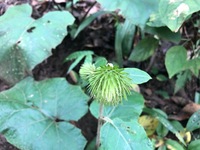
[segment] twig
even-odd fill
[[[103,104],[100,104],[99,112],[98,125],[97,132],[96,145],[96,150],[98,150],[98,149],[100,145],[100,132],[102,125],[103,109]]]

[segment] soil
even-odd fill
[[[114,39],[115,31],[114,16],[105,15],[98,18],[89,26],[82,32],[79,35],[75,40],[71,40],[70,36],[65,37],[62,43],[52,50],[52,56],[42,62],[33,69],[33,75],[36,80],[42,80],[47,78],[60,77],[65,77],[71,84],[75,84],[73,78],[69,75],[66,74],[67,70],[69,67],[70,63],[63,63],[64,59],[71,53],[78,50],[93,50],[97,55],[106,57],[107,59],[111,61],[115,59],[114,46]],[[191,114],[185,113],[181,114],[183,107],[192,102],[194,98],[194,94],[196,91],[200,91],[200,82],[197,78],[193,77],[191,81],[187,82],[186,87],[179,92],[174,96],[172,87],[174,87],[174,80],[169,80],[161,82],[157,80],[155,75],[151,73],[151,68],[156,66],[161,74],[168,76],[164,65],[164,58],[166,52],[162,49],[166,49],[172,44],[165,41],[160,50],[157,51],[154,58],[152,67],[148,65],[150,60],[140,63],[136,63],[130,62],[125,59],[124,64],[129,67],[138,67],[141,69],[146,70],[150,73],[153,78],[151,81],[141,86],[140,89],[141,92],[144,96],[146,101],[145,102],[146,106],[153,108],[159,108],[165,111],[168,115],[177,120],[184,120],[188,118]],[[97,121],[89,112],[77,122],[71,122],[75,125],[82,130],[83,134],[89,142],[96,136]],[[77,19],[77,23],[79,23],[85,18],[86,14],[88,15],[93,12],[98,11],[99,7],[96,3],[88,13],[89,8],[95,3],[91,0],[80,1],[71,11]],[[57,3],[46,2],[40,3],[33,0],[28,2],[34,7],[33,16],[35,18],[41,17],[45,13],[54,9],[56,9],[52,6],[56,6],[59,8],[63,7],[64,3],[59,4]],[[28,0],[21,1],[13,0],[8,3],[4,2],[0,2],[0,14],[3,14],[9,6],[24,3],[28,1]],[[0,150],[18,150],[14,146],[10,145],[2,135],[0,135]],[[11,87],[4,82],[0,80],[0,92]],[[168,93],[168,97],[164,97],[162,93],[158,91],[165,91]],[[188,28],[188,33],[194,33],[194,29]],[[78,72],[78,67],[74,69]],[[177,99],[182,99],[178,102]],[[188,26],[187,24],[184,26]]]

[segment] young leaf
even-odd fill
[[[193,72],[195,76],[198,76],[200,67],[200,57],[195,58],[191,60],[187,60],[187,52],[185,48],[181,46],[175,46],[171,48],[167,51],[167,53],[165,59],[165,65],[170,78],[174,76],[176,74],[182,71],[189,69]]]
[[[70,120],[78,120],[88,111],[87,104],[88,96],[84,94],[80,87],[68,84],[64,78],[56,78],[45,80],[38,82],[35,81],[31,78],[26,78],[17,84],[12,88],[6,91],[0,93],[0,132],[5,136],[9,143],[13,144],[18,148],[22,150],[48,150],[52,149],[57,150],[67,149],[80,150],[84,149],[86,142],[85,138],[81,134],[80,130],[70,123]]]
[[[67,57],[66,57],[64,62],[71,61],[69,60],[74,60],[75,58],[75,60],[70,66],[67,72],[68,73],[75,68],[80,61],[85,57],[85,62],[90,63],[92,63],[92,55],[95,54],[91,51],[78,51],[76,52],[75,52],[71,54]]]
[[[74,23],[74,18],[69,12],[63,11],[55,11],[46,13],[43,17],[36,20],[31,18],[32,8],[27,4],[19,5],[11,7],[5,12],[5,14],[0,17],[0,33],[4,33],[0,38],[0,45],[1,49],[0,58],[0,78],[4,80],[9,83],[14,84],[28,75],[26,74],[31,74],[31,70],[38,64],[44,60],[51,55],[51,49],[56,47],[63,39],[67,34],[66,27]]]
[[[187,131],[193,131],[199,128],[200,128],[200,110],[196,112],[190,117],[188,122],[187,123],[186,127]]]
[[[136,46],[131,54],[129,58],[129,60],[138,62],[143,61],[149,58],[155,51],[158,45],[158,40],[154,39],[156,38],[147,37],[147,38],[142,39]]]
[[[131,78],[133,83],[136,84],[141,84],[146,82],[150,80],[151,78],[149,74],[144,71],[141,70],[136,68],[126,68],[125,67],[124,72],[128,73],[129,78]]]
[[[82,51],[78,51],[74,52],[67,57],[66,57],[64,62],[76,59],[83,56],[93,55],[94,53],[92,51],[84,50]]]
[[[181,46],[175,46],[171,48],[167,51],[165,59],[165,65],[170,78],[171,78],[176,74],[186,69],[186,62],[187,56],[185,48]]]

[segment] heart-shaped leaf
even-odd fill
[[[174,76],[176,74],[182,71],[189,69],[190,69],[197,77],[199,72],[200,66],[200,57],[195,58],[191,60],[187,60],[187,53],[186,49],[182,46],[175,46],[171,48],[167,51],[167,53],[165,59],[165,63],[167,70],[168,73],[170,78]]]
[[[103,118],[105,122],[101,129],[100,139],[101,143],[101,145],[100,149],[105,150],[103,149],[127,150],[138,149],[142,147],[146,150],[151,150],[152,148],[152,144],[149,139],[148,139],[144,130],[140,124],[138,122],[138,118],[142,111],[142,109],[144,105],[144,100],[141,94],[134,92],[129,96],[127,97],[127,101],[124,100],[123,103],[117,106],[104,106],[103,111]],[[93,115],[97,118],[98,118],[99,112],[98,112],[100,105],[95,101],[93,101],[90,107],[90,110]]]
[[[84,94],[80,87],[68,84],[64,78],[56,78],[52,79],[44,80],[40,82],[36,82],[31,78],[26,78],[9,90],[0,93],[0,132],[3,133],[6,138],[9,142],[17,147],[22,150],[39,150],[56,149],[54,150],[67,149],[80,150],[84,149],[86,142],[85,138],[81,134],[80,130],[73,125],[68,121],[73,120],[77,121],[86,113],[88,109],[87,104],[88,96]]]
[[[0,17],[0,45],[1,49],[0,56],[0,78],[12,84],[16,83],[20,80],[24,78],[27,74],[31,74],[31,70],[38,64],[51,55],[51,49],[56,47],[63,39],[67,34],[66,27],[74,23],[74,18],[69,12],[63,11],[56,11],[47,13],[43,17],[36,20],[31,18],[32,8],[27,4],[23,4],[25,5],[21,5],[10,7],[3,16]]]

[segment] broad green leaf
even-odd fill
[[[103,111],[103,117],[105,122],[102,128],[101,129],[101,145],[100,149],[127,150],[134,148],[144,147],[146,149],[152,149],[152,145],[151,143],[148,139],[144,130],[138,122],[138,118],[142,111],[143,105],[144,107],[144,100],[141,94],[134,92],[129,96],[127,97],[127,101],[124,100],[122,104],[120,104],[117,106],[104,106]],[[94,100],[90,106],[90,110],[93,116],[94,115],[97,119],[99,115],[99,104],[95,101]]]
[[[200,128],[200,110],[199,110],[196,112],[190,117],[188,122],[187,123],[186,127],[187,131],[193,131],[199,128]]]
[[[200,67],[200,57],[195,58],[191,60],[187,60],[187,52],[185,48],[181,46],[175,46],[171,48],[167,51],[167,53],[165,59],[165,65],[170,78],[174,76],[176,74],[182,71],[189,69],[193,72],[195,76],[198,76]]]
[[[174,140],[169,139],[167,140],[166,141],[166,145],[168,149],[169,150],[184,150],[183,146],[176,141]]]
[[[85,62],[90,63],[92,63],[92,55],[95,54],[91,51],[90,51],[82,50],[84,51],[80,51],[74,52],[67,57],[66,57],[64,62],[72,60],[76,59],[75,60],[70,66],[67,72],[68,73],[77,66],[77,65],[85,56]]]
[[[108,117],[112,119],[117,118],[119,118],[124,121],[128,121],[134,118],[138,118],[142,111],[142,109],[144,104],[144,100],[141,94],[134,92],[133,91],[131,95],[127,97],[127,100],[123,100],[123,103],[118,105],[119,106],[104,106],[103,113],[103,115]],[[100,105],[97,101],[93,101],[90,107],[90,110],[93,116],[95,116],[97,119],[99,115],[99,109]]]
[[[146,32],[151,34],[156,35],[160,38],[166,40],[170,41],[177,44],[181,41],[181,36],[180,32],[176,32],[176,33],[171,31],[169,28],[165,27],[154,27],[146,26],[145,29]]]
[[[198,0],[192,0],[194,1],[188,0],[160,0],[159,7],[159,14],[161,19],[163,23],[167,25],[172,31],[177,32],[179,28],[180,28],[183,23],[191,14],[200,10],[200,1]]]
[[[125,67],[124,72],[127,72],[130,79],[132,79],[132,82],[135,84],[141,84],[146,82],[150,80],[151,78],[149,74],[144,71],[141,70],[136,68],[126,68]]]
[[[121,12],[118,12],[127,19],[129,19],[134,25],[138,25],[142,27],[144,27],[145,24],[147,20],[152,12],[157,10],[158,8],[159,0],[155,0],[151,1],[147,0],[125,0],[127,1],[118,0],[112,1],[114,0],[97,0],[102,6],[103,7],[107,10],[112,11],[118,10]]]
[[[200,140],[199,139],[197,140],[191,141],[191,142],[188,146],[188,150],[199,150],[200,144]]]
[[[182,137],[179,132],[176,128],[168,119],[166,114],[162,111],[158,109],[154,109],[144,108],[143,111],[148,114],[156,118],[170,131],[175,134],[175,135],[180,141],[181,142],[185,145],[185,143]]]
[[[86,142],[85,138],[81,134],[80,130],[70,123],[70,120],[79,120],[87,111],[87,100],[90,98],[84,94],[80,87],[68,84],[64,78],[56,78],[45,80],[38,82],[35,81],[31,78],[26,78],[17,84],[12,88],[6,91],[0,93],[0,131],[6,138],[9,142],[17,147],[22,150],[30,150],[67,149],[80,150],[84,149]]]
[[[32,8],[27,4],[22,5],[13,6],[8,9],[5,14],[0,17],[0,33],[2,33],[0,37],[0,45],[1,49],[0,54],[0,78],[4,80],[9,83],[14,84],[28,75],[26,74],[31,74],[31,70],[38,64],[44,60],[51,55],[51,49],[56,47],[63,39],[67,34],[66,27],[74,23],[74,18],[69,12],[63,11],[57,11],[46,13],[43,17],[36,20],[31,18]]]
[[[101,139],[100,137],[101,143],[100,150],[128,150],[139,149],[152,150],[153,148],[151,141],[148,139],[144,130],[140,124],[135,119],[128,122],[122,121],[122,120],[118,118],[114,118],[116,119],[110,120],[108,119],[108,122],[107,122],[102,126],[101,131]],[[107,118],[105,118],[105,122],[106,120]]]
[[[142,39],[136,46],[131,54],[129,58],[129,60],[138,62],[143,61],[147,59],[151,56],[152,56],[158,46],[158,40],[154,39],[156,38],[147,37],[147,38]]]

